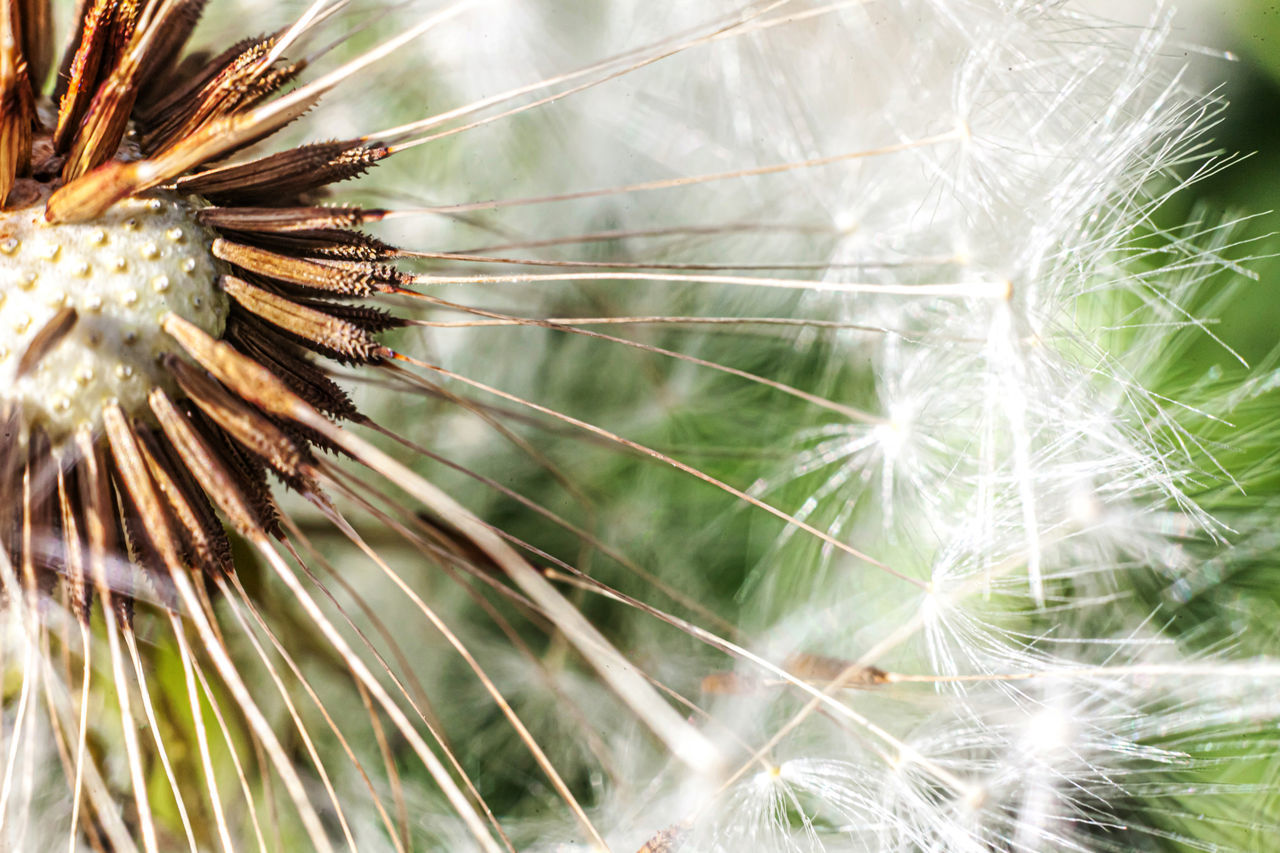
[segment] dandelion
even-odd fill
[[[205,46],[196,35],[202,0],[81,3],[60,61],[49,4],[14,0],[0,7],[0,380],[0,566],[6,603],[0,827],[14,849],[620,849],[624,850],[1109,849],[1173,841],[1243,846],[1272,819],[1230,812],[1257,800],[1240,780],[1188,783],[1275,721],[1275,666],[1161,634],[1160,613],[1134,603],[1143,577],[1184,584],[1233,531],[1196,501],[1219,465],[1222,416],[1260,385],[1175,404],[1150,355],[1210,332],[1194,313],[1233,249],[1230,226],[1153,227],[1169,192],[1218,168],[1200,136],[1216,110],[1163,68],[1159,26],[1112,34],[1062,7],[992,1],[675,4],[668,17],[620,2],[565,25],[534,4],[462,3],[365,11],[319,0],[267,35]],[[420,52],[438,59],[428,82],[457,104],[386,114],[358,86]],[[538,152],[532,124],[581,141],[582,158]],[[326,104],[338,106],[339,139],[317,134]],[[1187,816],[1217,802],[1210,830],[1190,830]]]

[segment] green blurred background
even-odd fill
[[[1174,44],[1201,45],[1226,54],[1201,63],[1200,81],[1210,87],[1222,84],[1221,93],[1228,103],[1223,122],[1212,134],[1216,146],[1226,153],[1244,154],[1248,158],[1195,187],[1181,203],[1200,202],[1213,217],[1228,218],[1256,214],[1239,236],[1261,238],[1236,253],[1242,256],[1266,256],[1280,251],[1280,121],[1280,4],[1271,0],[1203,0],[1180,14],[1173,33]],[[1222,314],[1217,331],[1252,364],[1260,364],[1277,344],[1280,333],[1277,323],[1280,307],[1276,286],[1280,279],[1280,257],[1259,257],[1248,265],[1259,276],[1256,286],[1243,288]]]

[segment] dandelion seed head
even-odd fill
[[[176,198],[127,199],[92,221],[64,224],[46,222],[43,212],[50,188],[27,180],[17,189],[30,191],[30,204],[0,212],[0,295],[0,348],[0,406],[10,406],[19,413],[18,441],[25,443],[32,428],[41,429],[54,443],[61,443],[79,429],[101,432],[101,411],[113,401],[131,416],[143,416],[149,391],[158,387],[172,393],[176,387],[161,360],[181,350],[160,328],[160,320],[171,311],[213,336],[221,336],[228,313],[227,297],[214,285],[221,269],[209,251],[213,236],[195,220],[191,206]],[[61,311],[75,311],[73,325],[55,342],[39,337]]]
[[[1152,563],[1181,601],[1209,584],[1183,542],[1215,528],[1191,498],[1200,447],[1171,402],[1149,391],[1151,356],[1183,329],[1201,330],[1188,307],[1220,261],[1191,246],[1214,232],[1170,234],[1186,276],[1131,270],[1135,226],[1151,221],[1166,175],[1197,159],[1199,107],[1160,67],[1160,34],[1093,27],[1062,4],[987,0],[654,4],[492,0],[394,52],[393,61],[247,147],[168,160],[162,185],[205,186],[193,215],[211,232],[123,221],[127,243],[104,220],[152,189],[76,226],[96,255],[49,245],[36,256],[74,282],[129,277],[119,293],[91,288],[71,307],[63,295],[26,323],[29,342],[74,307],[76,320],[35,363],[52,368],[91,315],[170,310],[164,376],[117,365],[151,393],[141,408],[114,394],[91,403],[107,432],[75,458],[0,450],[0,565],[54,616],[8,595],[13,658],[45,659],[44,631],[62,664],[47,680],[63,749],[65,776],[81,814],[71,838],[112,830],[150,850],[170,847],[184,799],[196,818],[191,849],[240,849],[271,833],[282,848],[596,850],[741,851],[1084,849],[1146,784],[1190,755],[1158,738],[1196,738],[1197,725],[1265,726],[1275,700],[1159,682],[1160,676],[1077,672],[1121,656],[1171,666],[1188,661],[1147,611],[1134,618],[1125,573]],[[252,124],[309,85],[286,64],[305,56],[319,74],[373,36],[463,5],[319,2],[316,19],[270,68],[256,66],[237,26],[170,66],[186,97],[145,88],[136,115],[149,159],[203,138],[209,114]],[[49,732],[17,724],[39,700],[5,696],[5,758],[25,782],[22,748]],[[218,304],[209,323],[168,307],[209,263]],[[418,119],[410,154],[365,143],[380,128]],[[241,2],[271,40],[292,10]],[[133,171],[87,158],[72,190]],[[729,493],[731,509],[708,524],[685,506]],[[321,120],[334,148],[278,150],[282,140],[312,139]],[[113,4],[114,28],[144,7],[161,14],[187,4]],[[136,668],[103,633],[144,640]],[[315,207],[347,194],[378,199],[379,209]],[[99,691],[114,682],[119,713],[98,724]],[[0,294],[38,293],[42,278],[23,271]],[[98,365],[68,364],[61,372],[81,385],[99,381]],[[436,494],[441,489],[490,510],[480,521]],[[746,553],[765,582],[743,587],[735,564]],[[178,768],[166,787],[154,765],[168,744]],[[174,244],[215,254],[164,265]],[[368,23],[349,47],[333,42],[346,22]],[[166,737],[166,716],[210,731]],[[136,704],[149,696],[165,700],[158,726]],[[338,185],[388,155],[370,181]],[[1150,310],[1168,329],[1130,331]],[[633,663],[612,655],[603,635],[628,645]],[[601,681],[634,675],[621,700]],[[0,821],[24,808],[0,792]],[[691,475],[690,499],[664,477]],[[14,151],[27,124],[8,123]],[[21,245],[0,241],[0,266]]]

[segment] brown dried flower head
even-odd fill
[[[388,688],[332,622],[298,574],[297,530],[277,506],[273,477],[314,505],[354,538],[327,493],[355,494],[353,483],[328,456],[352,458],[412,497],[431,515],[412,535],[445,562],[512,582],[507,592],[551,618],[659,736],[694,765],[714,767],[714,751],[510,545],[439,490],[348,428],[352,423],[382,431],[359,412],[325,363],[379,367],[403,383],[425,382],[399,365],[413,360],[380,342],[380,332],[411,322],[378,303],[386,295],[431,302],[396,262],[404,254],[358,229],[387,211],[321,204],[326,186],[358,176],[382,158],[423,140],[421,122],[382,135],[316,142],[266,154],[244,153],[308,111],[333,87],[458,11],[450,7],[317,79],[304,83],[300,48],[335,5],[318,1],[290,28],[241,41],[215,55],[185,49],[206,0],[81,0],[75,29],[55,70],[50,0],[2,0],[0,14],[0,548],[5,600],[19,613],[29,648],[62,648],[68,686],[82,669],[80,704],[49,694],[50,722],[75,804],[71,827],[97,849],[164,849],[169,842],[154,821],[146,768],[159,756],[190,848],[236,849],[239,832],[228,817],[200,713],[193,720],[204,779],[178,778],[166,753],[133,625],[140,609],[172,630],[185,668],[191,709],[214,701],[205,671],[212,667],[256,745],[260,766],[279,777],[315,850],[331,849],[333,832],[318,815],[329,809],[348,845],[355,845],[335,788],[290,705],[324,790],[319,807],[228,652],[215,602],[224,598],[254,616],[254,603],[237,572],[229,530],[241,537],[289,590],[365,694],[376,733],[387,720],[430,773],[482,849],[497,850],[503,833],[458,766],[445,768],[423,710],[394,678]],[[133,805],[122,817],[87,736],[87,698],[98,655],[107,655],[116,688]],[[588,837],[599,838],[546,757],[504,701],[499,703],[553,784],[580,817]],[[393,818],[373,794],[388,836],[403,850],[404,815]],[[48,660],[26,660],[28,685]],[[149,720],[153,745],[136,723]]]

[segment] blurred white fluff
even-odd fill
[[[788,4],[764,17],[795,20],[691,50],[610,89],[573,104],[590,117],[590,133],[628,139],[648,160],[624,163],[616,183],[869,152],[865,158],[627,199],[625,225],[765,219],[779,226],[746,242],[726,236],[696,245],[697,260],[744,265],[824,256],[830,268],[799,301],[741,288],[706,298],[744,312],[857,323],[831,351],[831,399],[853,405],[846,368],[871,362],[876,392],[868,419],[797,425],[794,455],[751,490],[920,584],[912,585],[790,528],[752,590],[754,648],[775,664],[811,653],[895,672],[974,679],[826,691],[820,702],[747,661],[737,669],[745,683],[771,685],[708,701],[740,740],[730,751],[769,746],[726,790],[650,789],[643,802],[617,802],[602,819],[624,849],[678,850],[1096,850],[1151,846],[1182,837],[1176,804],[1166,824],[1131,824],[1134,801],[1178,800],[1176,773],[1196,767],[1215,720],[1267,685],[1250,714],[1224,719],[1218,733],[1259,729],[1275,712],[1273,668],[1185,658],[1126,598],[1129,571],[1151,568],[1170,580],[1197,568],[1178,542],[1218,537],[1221,528],[1189,498],[1213,461],[1181,408],[1145,387],[1162,377],[1152,355],[1181,346],[1208,278],[1228,266],[1217,253],[1232,237],[1226,225],[1191,234],[1161,232],[1150,217],[1171,192],[1220,168],[1202,135],[1220,106],[1193,93],[1161,53],[1165,27],[1109,27],[1057,3],[905,0],[838,4]],[[944,298],[903,295],[901,286],[948,285]],[[1224,844],[1264,831],[1254,814]],[[872,285],[857,296],[835,292],[850,281]],[[612,3],[618,20],[647,17]],[[794,554],[808,544],[811,563],[797,568]]]

